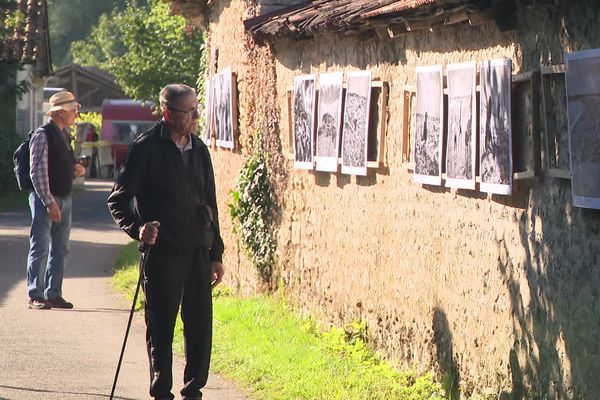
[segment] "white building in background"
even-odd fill
[[[17,101],[16,108],[16,133],[24,136],[29,132],[39,126],[47,120],[46,109],[44,109],[44,102],[48,100],[44,98],[44,88],[47,77],[35,74],[31,65],[26,65],[23,70],[17,72],[17,82],[24,81],[29,82],[29,91],[23,95],[21,99]]]

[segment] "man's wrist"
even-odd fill
[[[48,208],[53,204],[55,203],[55,202],[54,198],[50,196],[51,197],[46,197],[42,199],[41,199],[44,205]]]

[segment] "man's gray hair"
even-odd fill
[[[184,84],[169,84],[162,89],[160,93],[160,106],[161,110],[164,110],[175,103],[180,99],[189,95],[190,94],[196,95],[194,89]]]

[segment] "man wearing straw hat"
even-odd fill
[[[62,298],[62,281],[68,254],[71,223],[71,194],[73,179],[85,175],[85,168],[75,162],[67,128],[75,123],[80,106],[71,92],[64,91],[55,94],[50,98],[49,121],[34,132],[30,141],[30,175],[34,188],[29,194],[29,203],[32,219],[30,234],[30,246],[27,261],[27,285],[29,298],[28,309],[73,308],[73,304]]]

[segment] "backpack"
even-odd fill
[[[32,129],[29,133],[27,138],[18,146],[13,155],[15,177],[19,188],[22,191],[29,191],[33,190],[33,185],[30,176],[30,139],[34,132]]]

